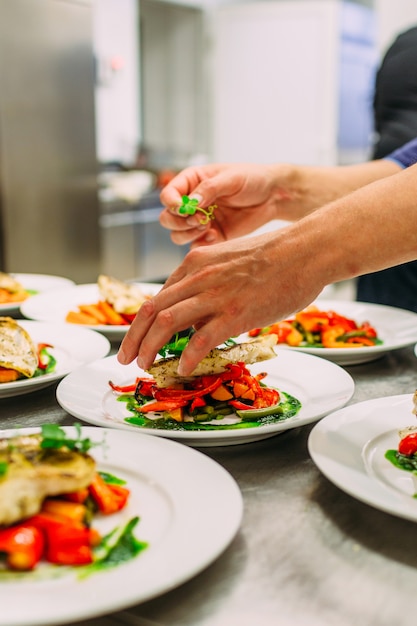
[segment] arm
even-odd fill
[[[176,332],[194,325],[197,330],[182,356],[180,370],[182,375],[190,374],[198,363],[211,349],[231,336],[236,336],[254,327],[264,326],[288,316],[311,303],[327,284],[381,269],[417,258],[417,230],[415,226],[417,215],[417,164],[394,175],[373,183],[335,201],[282,229],[263,235],[193,249],[169,278],[161,292],[142,306],[122,343],[118,359],[123,363],[129,363],[139,355],[138,364],[146,369],[152,363],[159,349]]]
[[[402,168],[395,162],[382,160],[350,166],[328,167],[297,166],[287,164],[269,165],[237,164],[218,164],[188,168],[176,176],[161,193],[161,201],[167,208],[160,216],[161,224],[171,231],[172,240],[179,244],[193,242],[197,245],[220,242],[247,234],[273,219],[292,221],[298,220],[319,207],[364,185],[397,172]],[[200,226],[198,216],[187,217],[179,216],[176,209],[181,203],[182,194],[198,198],[202,208],[216,203],[215,220],[206,226]]]

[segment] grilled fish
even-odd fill
[[[154,362],[147,371],[155,380],[158,387],[167,387],[173,384],[187,381],[197,376],[209,375],[224,372],[228,363],[244,362],[247,365],[277,357],[273,347],[276,343],[276,335],[266,335],[252,341],[238,344],[227,348],[216,348],[210,351],[208,355],[199,363],[193,372],[191,377],[184,378],[179,376],[177,371],[178,369],[179,357],[172,357],[160,359]]]
[[[6,467],[4,474],[0,474],[0,525],[9,525],[38,513],[45,498],[49,496],[72,492],[83,488],[89,485],[93,478],[95,470],[95,462],[93,458],[86,454],[64,448],[54,449],[42,449],[40,445],[41,435],[23,435],[5,439],[0,439],[0,467]]]
[[[37,348],[26,330],[13,319],[9,317],[0,317],[0,367],[16,371],[16,378],[21,376],[29,378],[33,376],[37,368],[38,363]]]
[[[143,303],[148,297],[137,284],[126,283],[106,275],[100,275],[98,278],[98,285],[101,296],[110,304],[111,304],[116,312],[126,314],[135,314]]]

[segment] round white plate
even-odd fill
[[[50,275],[36,274],[32,274],[10,273],[17,281],[21,283],[24,288],[38,293],[42,293],[58,289],[62,289],[66,287],[74,286],[74,281],[63,277]],[[12,315],[20,309],[22,302],[0,304],[0,315]],[[30,296],[29,299],[35,296]]]
[[[269,386],[275,387],[296,397],[302,404],[299,413],[293,417],[275,424],[233,430],[193,431],[175,431],[143,428],[126,423],[124,419],[133,415],[127,411],[125,404],[117,401],[117,395],[113,393],[108,384],[109,379],[120,386],[131,384],[137,376],[146,376],[145,372],[139,369],[135,363],[125,366],[118,363],[116,356],[109,357],[84,366],[61,381],[57,389],[57,398],[60,405],[72,415],[92,424],[136,431],[179,440],[190,445],[200,447],[239,444],[260,440],[290,429],[305,425],[346,404],[354,393],[354,382],[350,375],[340,367],[323,359],[308,355],[281,351],[276,358],[249,366],[251,373],[268,372],[267,377],[262,381]]]
[[[413,406],[413,394],[406,394],[375,399],[351,405],[329,415],[313,428],[309,437],[308,448],[313,461],[325,476],[338,487],[350,495],[378,509],[409,520],[417,521],[417,501],[413,496],[417,491],[411,474],[392,465],[384,456],[388,449],[397,449],[399,441],[398,431],[408,426],[417,424],[416,417],[412,412]]]
[[[77,368],[89,362],[102,358],[108,354],[111,346],[107,338],[88,329],[61,324],[54,324],[23,320],[18,320],[19,324],[27,331],[35,343],[47,343],[53,346],[49,351],[55,357],[57,362],[55,372],[28,379],[21,379],[8,383],[0,383],[0,399],[24,394],[38,390],[51,384],[60,379]]]
[[[61,322],[65,322],[66,315],[72,310],[77,310],[78,305],[83,304],[90,304],[98,302],[101,298],[97,284],[93,283],[74,286],[70,289],[34,296],[23,303],[20,308],[22,314],[27,318],[42,321]],[[83,325],[84,327],[92,329],[105,335],[111,340],[117,340],[122,339],[129,327],[128,325],[113,326],[107,325]],[[162,284],[152,283],[138,283],[145,294],[154,295],[162,288]]]
[[[233,478],[217,463],[202,453],[171,441],[121,431],[83,427],[82,434],[100,442],[104,439],[106,446],[94,447],[91,452],[101,471],[106,471],[126,480],[131,493],[129,504],[125,510],[104,520],[105,528],[98,520],[95,524],[99,531],[106,532],[137,515],[141,518],[134,532],[137,539],[148,542],[148,547],[133,560],[112,569],[102,571],[80,580],[74,571],[57,577],[37,579],[28,575],[27,580],[2,581],[0,588],[1,622],[8,626],[44,626],[81,620],[107,614],[151,599],[187,581],[212,563],[228,546],[240,527],[243,509],[241,493]]]
[[[392,351],[417,343],[417,313],[394,307],[353,301],[339,300],[320,300],[313,303],[321,310],[326,311],[330,310],[353,319],[356,323],[360,324],[366,321],[373,326],[383,343],[373,347],[334,348],[294,347],[279,343],[279,346],[292,351],[303,352],[316,355],[327,359],[342,365],[349,365],[358,364],[375,360]]]

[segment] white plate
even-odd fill
[[[106,440],[107,446],[93,448],[92,454],[96,459],[100,470],[106,471],[125,479],[131,492],[130,501],[126,510],[107,519],[105,528],[96,523],[98,529],[105,532],[139,514],[140,520],[133,533],[138,539],[148,542],[149,546],[134,559],[113,569],[100,572],[80,581],[72,572],[56,578],[37,580],[2,582],[0,588],[1,622],[8,626],[44,626],[82,620],[117,611],[153,598],[189,580],[215,560],[228,546],[240,527],[243,507],[240,491],[232,477],[217,463],[202,453],[171,441],[121,431],[84,427],[82,433],[96,441]]]
[[[233,430],[193,431],[174,431],[142,428],[125,423],[124,418],[131,416],[124,403],[117,401],[117,397],[109,387],[108,380],[120,385],[132,384],[137,376],[146,376],[145,372],[139,369],[135,363],[125,366],[119,364],[115,355],[90,364],[69,375],[57,387],[57,399],[61,406],[72,415],[93,424],[135,431],[141,431],[149,434],[176,439],[197,447],[246,443],[266,438],[289,429],[305,425],[346,404],[352,396],[354,389],[354,382],[350,375],[337,365],[310,355],[291,353],[287,351],[281,351],[277,358],[249,366],[252,373],[264,371],[269,374],[263,381],[269,386],[275,387],[294,396],[301,401],[302,407],[297,415],[279,423]]]
[[[370,400],[346,407],[325,417],[310,433],[308,446],[311,457],[317,466],[328,479],[345,492],[361,501],[381,510],[406,519],[417,521],[417,501],[413,496],[416,490],[411,474],[392,465],[384,456],[387,449],[397,449],[399,441],[398,431],[405,427],[416,424],[416,417],[412,413],[412,394],[386,397]]]
[[[28,332],[35,343],[47,343],[52,345],[51,354],[55,357],[57,362],[55,372],[28,379],[21,379],[8,383],[0,383],[0,399],[24,394],[38,390],[51,384],[60,379],[77,368],[92,361],[102,358],[108,354],[111,346],[107,338],[88,329],[62,324],[54,324],[23,320],[18,320],[19,324]]]
[[[42,293],[75,285],[74,281],[63,277],[50,275],[36,274],[30,274],[12,273],[11,275],[26,289]],[[0,304],[0,315],[12,315],[18,311],[22,303],[16,303]]]
[[[394,307],[353,301],[337,300],[333,301],[320,299],[314,303],[319,309],[325,311],[332,310],[353,320],[358,324],[368,321],[375,329],[383,344],[372,347],[337,348],[292,347],[284,344],[278,344],[284,348],[293,351],[309,353],[322,357],[342,365],[349,365],[358,364],[375,360],[392,351],[417,343],[417,313]]]
[[[23,315],[28,318],[41,321],[64,322],[69,311],[76,310],[79,304],[90,304],[98,302],[101,298],[97,284],[93,283],[91,284],[78,285],[69,289],[57,291],[50,293],[34,296],[23,303],[20,308]],[[117,340],[122,339],[129,327],[128,325],[113,326],[107,325],[85,325],[86,328],[90,328],[105,335],[111,340]],[[162,284],[150,283],[138,283],[145,294],[154,295],[162,288]]]

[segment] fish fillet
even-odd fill
[[[86,454],[64,448],[56,449],[42,449],[40,445],[41,441],[41,435],[24,435],[0,440],[0,468],[6,468],[4,473],[0,474],[0,525],[9,525],[39,512],[46,497],[76,491],[90,485],[95,472],[95,462],[93,458]]]
[[[5,368],[14,370],[18,372],[23,376],[29,378],[33,376],[37,368],[38,363],[37,348],[26,330],[13,319],[9,317],[0,317],[0,366]]]
[[[226,348],[216,348],[210,351],[208,355],[199,363],[193,372],[191,377],[183,378],[178,375],[178,371],[179,357],[172,357],[160,359],[154,362],[147,372],[154,377],[156,382],[159,387],[167,387],[173,384],[190,380],[196,376],[209,375],[224,372],[228,363],[232,363],[243,362],[247,365],[277,357],[273,347],[276,343],[276,336],[271,334],[261,337],[249,342],[242,343]]]

